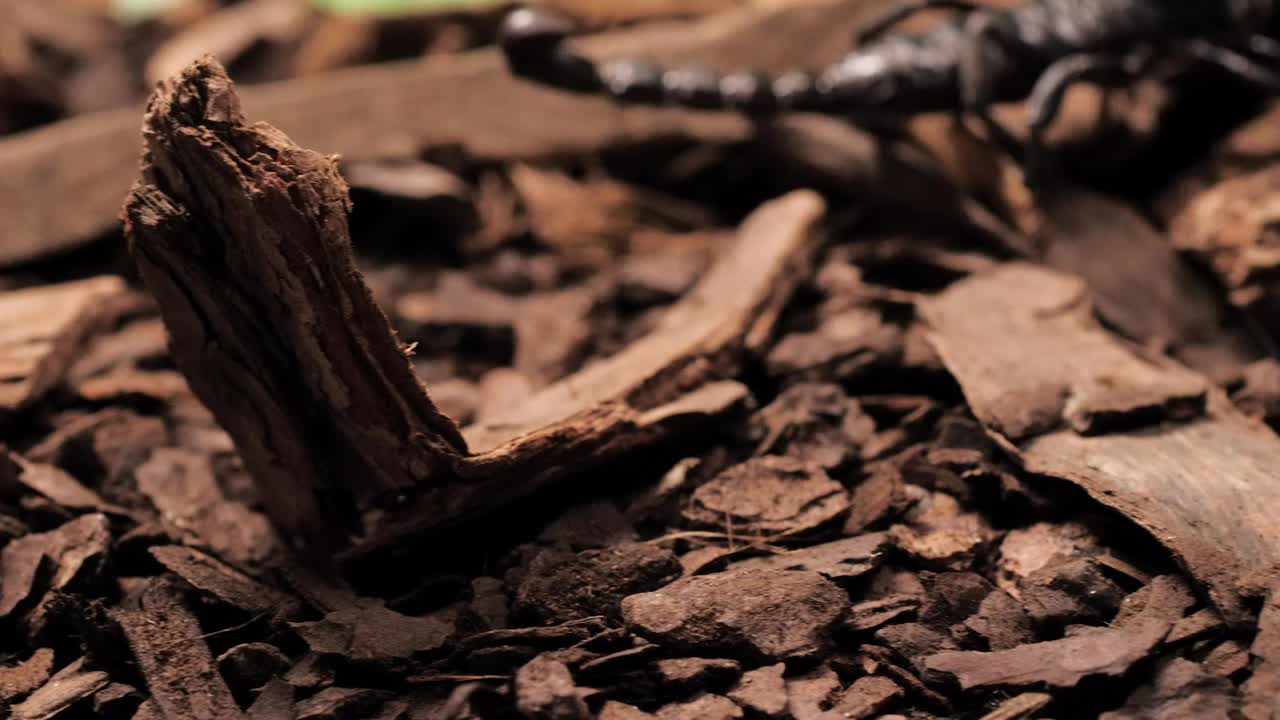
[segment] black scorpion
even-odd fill
[[[1116,88],[1148,72],[1192,61],[1209,61],[1271,92],[1280,93],[1280,43],[1274,39],[1280,27],[1280,0],[1035,0],[1014,9],[996,9],[961,0],[909,0],[868,25],[859,35],[854,51],[818,73],[795,72],[773,79],[754,72],[717,73],[703,68],[665,69],[629,58],[596,64],[564,44],[574,22],[552,10],[524,8],[513,12],[505,19],[499,38],[512,74],[564,90],[606,96],[629,103],[732,110],[753,114],[793,111],[856,116],[860,113],[903,115],[931,112],[965,112],[980,120],[992,140],[1022,162],[1029,180],[1035,179],[1042,165],[1044,134],[1057,115],[1068,86],[1085,80]],[[958,11],[958,17],[922,33],[891,35],[887,31],[914,13],[935,7]],[[988,113],[992,103],[1025,100],[1028,119],[1025,145]]]

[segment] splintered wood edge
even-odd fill
[[[381,548],[509,506],[545,486],[739,407],[750,393],[734,382],[745,353],[766,340],[783,305],[810,268],[825,204],[815,192],[798,191],[765,204],[744,222],[736,243],[654,332],[631,349],[550,387],[495,423],[470,433],[482,452],[473,455],[455,424],[435,409],[392,329],[354,265],[347,226],[348,196],[333,159],[302,149],[268,124],[247,124],[232,85],[218,62],[206,57],[158,89],[147,109],[142,176],[124,205],[130,251],[148,288],[156,296],[176,363],[195,393],[230,434],[262,494],[269,514],[289,540],[330,558],[344,548]]]

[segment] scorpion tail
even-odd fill
[[[582,94],[604,95],[631,104],[664,105],[713,110],[720,109],[759,113],[787,110],[817,110],[822,99],[812,74],[796,72],[772,80],[758,73],[739,72],[723,75],[701,68],[665,69],[635,60],[615,60],[598,65],[567,47],[564,42],[575,26],[568,17],[546,9],[523,8],[512,12],[504,20],[499,35],[501,47],[513,74],[553,87]]]

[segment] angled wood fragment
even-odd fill
[[[216,62],[203,59],[159,90],[148,109],[143,176],[124,208],[131,251],[171,333],[172,354],[194,391],[231,435],[261,491],[267,510],[289,538],[323,554],[346,550],[348,559],[509,506],[569,475],[583,472],[739,408],[749,393],[734,380],[746,356],[765,342],[782,307],[810,266],[824,204],[814,192],[795,192],[764,205],[742,224],[735,243],[653,332],[627,350],[543,390],[503,416],[463,431],[437,410],[413,372],[404,350],[353,264],[346,222],[347,192],[331,158],[300,148],[271,126],[246,123],[228,78]]]
[[[110,319],[112,305],[109,301],[127,293],[123,279],[113,275],[103,275],[91,278],[0,293],[0,409],[0,413],[24,409],[61,381],[93,334]]]
[[[1280,502],[1280,486],[1275,482],[1274,461],[1280,454],[1280,439],[1270,429],[1245,417],[1202,377],[1162,357],[1143,353],[1103,330],[1093,318],[1089,294],[1080,278],[1017,262],[962,281],[920,305],[934,346],[961,386],[973,413],[1028,471],[1072,482],[1151,533],[1183,563],[1230,624],[1250,622],[1244,598],[1261,594],[1265,580],[1280,568],[1280,525],[1273,510]]]

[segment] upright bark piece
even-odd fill
[[[275,521],[295,543],[305,540],[322,553],[350,547],[355,555],[513,503],[569,473],[582,471],[736,407],[747,391],[733,380],[745,353],[766,341],[779,311],[811,262],[815,225],[825,210],[818,195],[802,191],[773,201],[744,221],[738,241],[649,335],[624,352],[549,387],[508,412],[464,433],[437,410],[415,376],[402,346],[352,263],[346,219],[347,191],[331,159],[300,148],[273,127],[246,124],[230,82],[217,62],[204,59],[158,90],[146,114],[143,176],[125,206],[130,248],[171,332],[173,356],[195,392],[232,436]]]
[[[1280,525],[1273,510],[1280,502],[1280,486],[1275,481],[1275,458],[1280,456],[1280,437],[1242,415],[1201,377],[1163,358],[1142,355],[1103,330],[1093,318],[1084,282],[1072,276],[1025,264],[1012,264],[960,282],[921,305],[933,342],[947,367],[957,378],[974,413],[1029,471],[1071,481],[1147,530],[1181,559],[1230,622],[1242,623],[1250,618],[1241,596],[1258,594],[1280,562]]]
[[[247,466],[252,469],[273,517],[291,534],[330,520],[332,535],[356,527],[350,509],[369,506],[379,498],[408,492],[421,478],[449,478],[466,449],[458,429],[434,408],[414,375],[406,355],[353,265],[346,222],[349,200],[333,159],[299,148],[272,127],[246,124],[230,82],[220,65],[209,59],[192,66],[153,97],[145,119],[143,178],[127,201],[126,219],[132,253],[171,333],[174,355],[192,388],[234,438]]]

